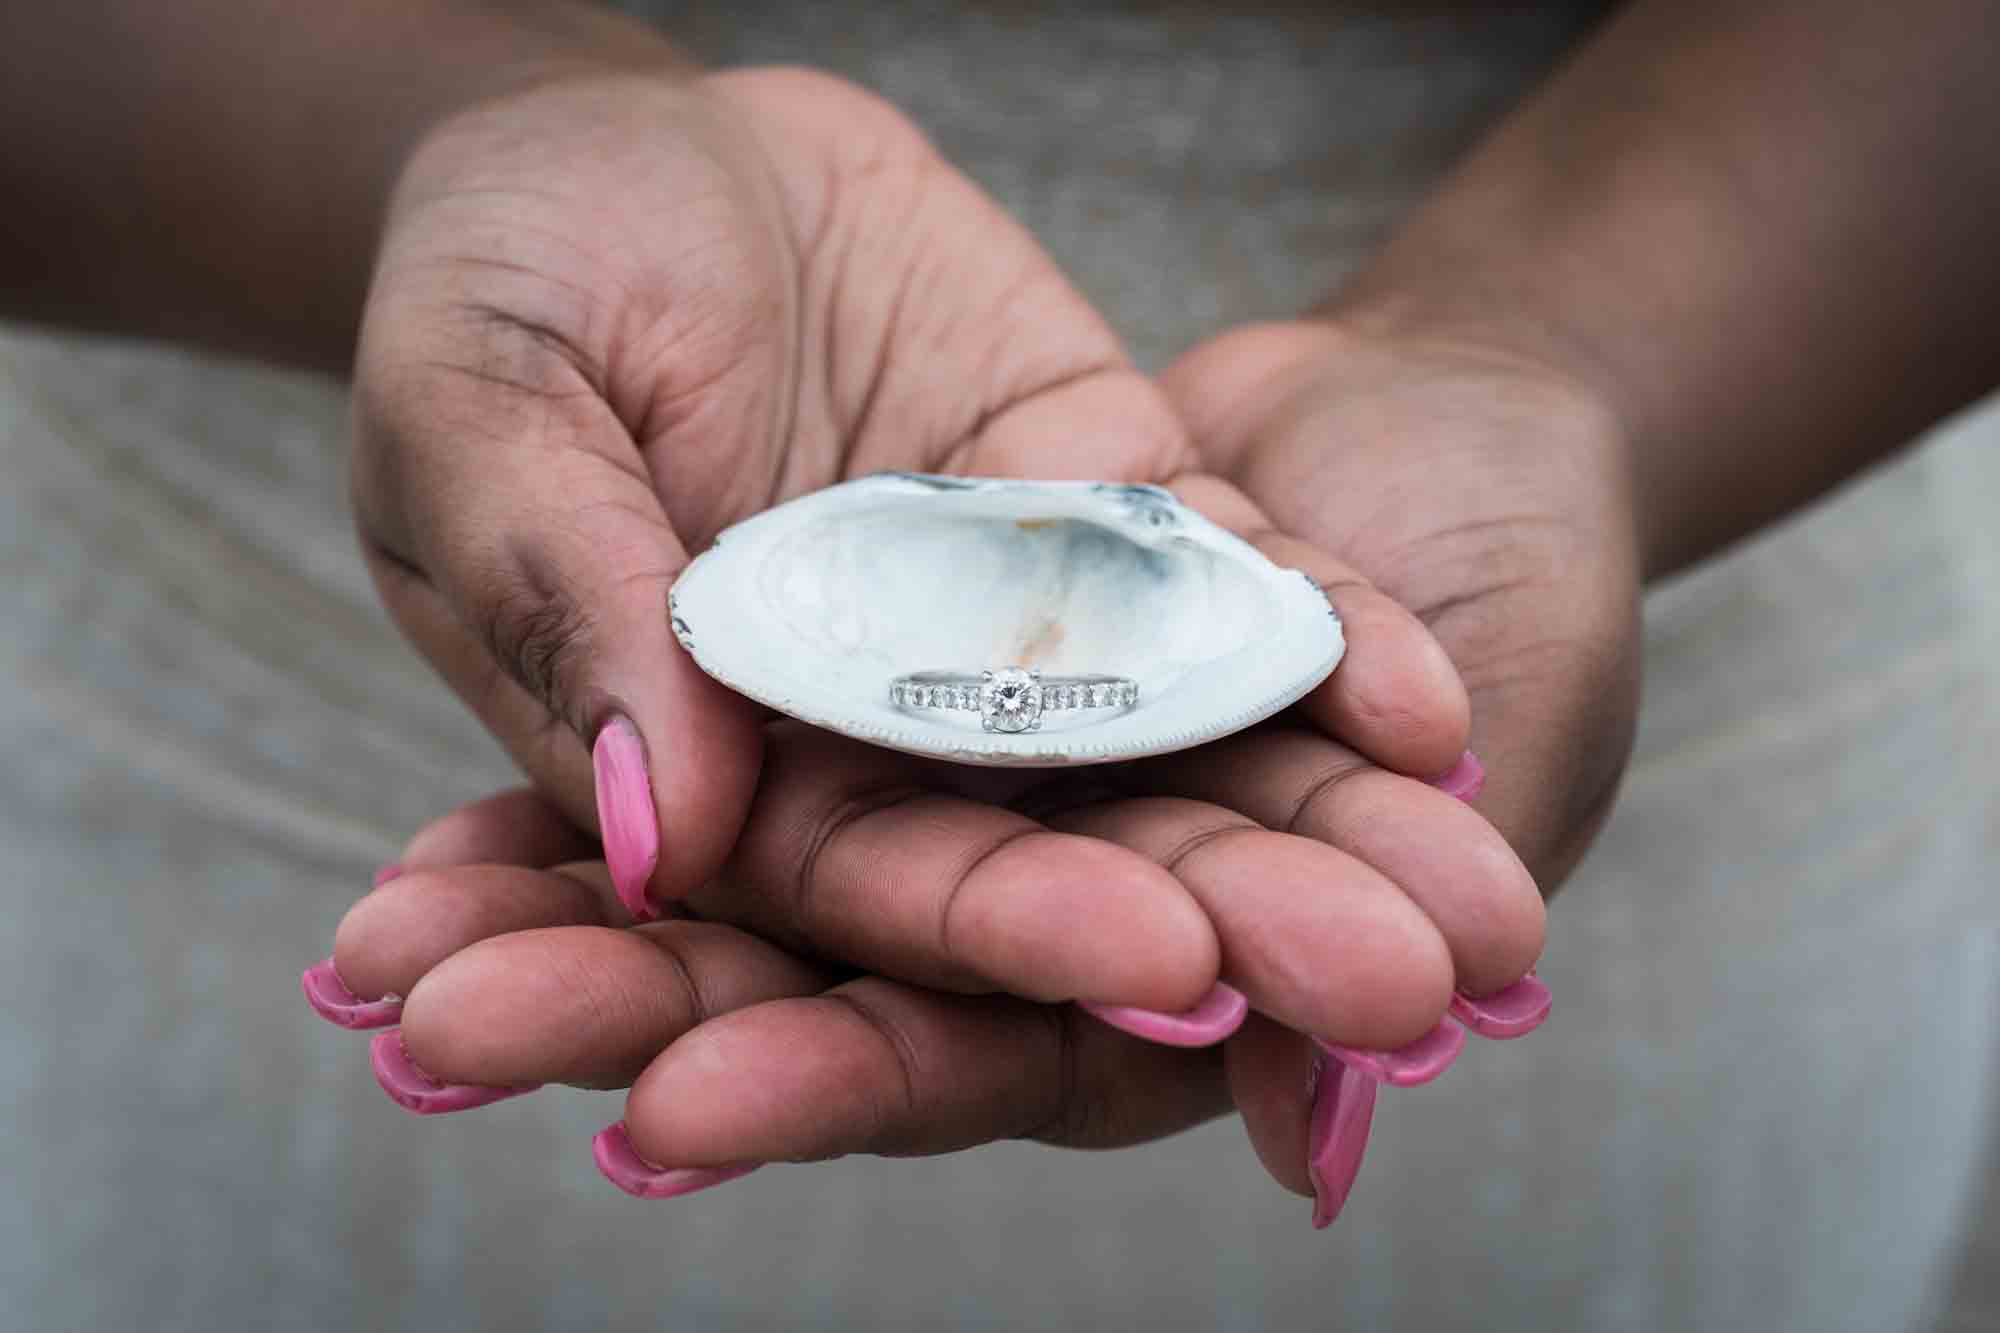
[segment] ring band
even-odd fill
[[[1038,730],[1046,712],[1110,708],[1127,709],[1137,706],[1138,684],[1129,678],[1112,675],[1079,675],[1045,676],[1038,670],[1009,667],[974,674],[942,671],[919,672],[895,677],[890,684],[890,702],[900,709],[978,712],[984,731],[1014,733]]]

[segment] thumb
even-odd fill
[[[426,342],[398,348],[395,330],[364,340],[357,372],[356,509],[365,550],[385,602],[399,624],[540,787],[577,823],[599,830],[619,896],[642,919],[711,878],[732,848],[755,786],[761,748],[756,708],[701,672],[673,636],[667,594],[688,558],[629,433],[586,375],[553,339],[488,312],[452,357]]]

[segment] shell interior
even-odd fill
[[[1344,650],[1341,628],[1320,588],[1298,571],[1284,569],[1157,487],[1105,483],[992,480],[888,474],[842,484],[777,506],[730,528],[682,574],[671,599],[675,631],[701,668],[724,683],[793,717],[879,745],[971,764],[1050,765],[1115,761],[1187,748],[1249,726],[1293,703],[1332,672]],[[908,709],[892,700],[891,683],[899,675],[937,670],[968,674],[1012,666],[1038,668],[1046,675],[1116,675],[1138,683],[1138,703],[1129,709],[1049,710],[1032,733],[983,732],[977,711]]]

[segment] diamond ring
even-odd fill
[[[1044,676],[1040,670],[1011,667],[972,674],[934,671],[898,676],[890,684],[890,702],[903,710],[977,711],[985,732],[1018,733],[1039,730],[1046,712],[1107,708],[1129,709],[1137,705],[1138,683],[1128,678],[1109,675]]]

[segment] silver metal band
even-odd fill
[[[1138,703],[1138,684],[1129,678],[1106,674],[1045,676],[1038,670],[1006,668],[977,673],[925,671],[895,677],[890,684],[890,701],[896,707],[909,710],[965,711],[980,713],[983,727],[988,731],[1013,732],[1038,730],[1045,713],[1095,709],[1130,709]]]

